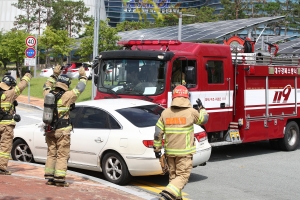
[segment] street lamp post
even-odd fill
[[[182,14],[182,12],[179,12],[179,16],[178,31],[178,40],[181,41],[182,29],[182,16],[195,16],[197,15],[187,14]]]
[[[94,35],[93,52],[93,58],[94,60],[97,55],[98,57],[98,46],[99,40],[98,42],[99,37],[99,33],[100,17],[100,12],[101,0],[95,0],[95,6],[94,15],[95,13],[94,20]],[[94,70],[91,71],[92,75],[92,89],[91,100],[93,100],[95,95],[95,87],[93,83],[94,83]]]

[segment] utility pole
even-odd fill
[[[100,14],[101,0],[95,0],[95,7],[94,14],[95,12],[94,21],[94,35],[93,52],[93,58],[94,60],[97,55],[98,57],[98,44],[99,32],[100,18]],[[94,78],[94,70],[92,70],[92,89],[91,100],[93,100],[95,95],[95,91]]]
[[[179,12],[179,16],[178,31],[178,40],[181,41],[182,27],[182,16],[188,16],[193,17],[197,15],[187,14],[182,14],[182,12]]]

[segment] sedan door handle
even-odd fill
[[[103,141],[99,136],[98,138],[94,140],[94,141],[98,143],[103,142]]]

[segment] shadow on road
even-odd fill
[[[245,157],[256,156],[265,154],[278,153],[278,152],[283,153],[290,153],[284,151],[276,150],[272,149],[268,141],[260,141],[262,142],[244,143],[246,144],[230,145],[226,146],[214,147],[212,149],[211,158],[210,156],[209,162],[217,162],[227,160],[240,158]],[[299,145],[297,151],[300,149],[300,145]]]
[[[189,179],[189,183],[202,181],[208,178],[207,176],[203,176],[199,174],[194,173],[192,172]]]

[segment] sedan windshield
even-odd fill
[[[146,127],[155,126],[164,108],[158,105],[144,105],[146,106],[133,107],[115,110],[119,113],[134,125],[141,128],[144,127]]]
[[[138,60],[122,59],[120,60],[103,60],[101,65],[103,70],[101,70],[102,75],[103,79],[99,85],[99,90],[106,89],[103,91],[109,91],[117,94],[142,95],[156,95],[162,93],[164,89],[165,85],[166,61],[148,60]]]

